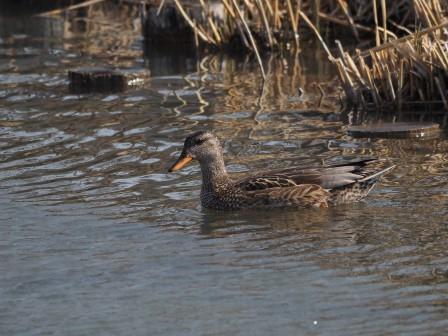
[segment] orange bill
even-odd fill
[[[176,171],[181,169],[189,163],[193,159],[192,157],[182,153],[177,161],[173,164],[169,170],[169,172],[171,172]]]

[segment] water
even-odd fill
[[[338,101],[331,84],[323,84],[325,95],[322,100],[315,83],[334,77],[331,68],[313,44],[306,44],[298,58],[266,59],[269,79],[263,91],[257,65],[252,59],[237,59],[220,55],[164,54],[145,49],[139,33],[138,12],[130,6],[123,12],[113,5],[100,5],[68,14],[65,20],[44,18],[0,19],[0,335],[260,335],[438,335],[448,331],[448,216],[447,141],[359,140],[347,137],[344,124],[334,110]],[[196,164],[174,175],[165,171],[175,159],[187,134],[202,128],[212,128],[223,141],[229,168],[235,175],[259,169],[337,162],[341,160],[374,155],[398,165],[364,202],[335,209],[296,211],[245,211],[226,213],[209,211],[199,207],[200,174]],[[149,68],[153,75],[147,85],[121,93],[76,95],[69,92],[66,71],[77,66],[92,66],[110,63],[120,67]]]

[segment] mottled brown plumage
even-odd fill
[[[333,205],[358,201],[367,195],[381,176],[395,166],[380,170],[374,168],[369,165],[377,160],[370,159],[338,165],[323,167],[301,168],[296,167],[256,174],[240,180],[234,181],[230,178],[225,168],[221,146],[218,139],[211,132],[198,132],[188,137],[185,141],[183,150],[179,158],[169,171],[177,171],[194,159],[199,161],[201,168],[203,182],[201,192],[201,202],[204,207],[216,209],[227,210],[246,208],[301,207],[326,207]]]

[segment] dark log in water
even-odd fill
[[[440,135],[441,131],[439,124],[427,122],[398,122],[394,123],[381,123],[368,125],[352,126],[348,127],[348,134],[354,137],[363,138],[421,138],[436,137]]]
[[[145,70],[132,70],[128,69],[124,70],[120,70],[104,68],[90,68],[81,68],[67,72],[70,82],[70,91],[77,93],[100,92],[117,92],[125,90],[130,86],[135,86],[144,84],[147,80],[149,76],[149,72]]]

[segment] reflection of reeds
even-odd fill
[[[293,55],[288,58],[280,58],[272,56],[264,60],[266,71],[267,81],[264,81],[260,74],[254,70],[254,65],[249,56],[242,60],[238,60],[220,55],[210,56],[201,62],[200,73],[222,76],[222,80],[217,84],[206,82],[206,87],[213,85],[226,88],[227,94],[217,98],[218,103],[214,108],[214,112],[229,111],[247,111],[254,112],[261,109],[266,112],[295,110],[306,111],[334,111],[334,104],[337,97],[330,84],[322,84],[322,92],[314,81],[330,78],[327,66],[326,75],[318,79],[305,76],[303,72],[303,59]],[[197,88],[204,84],[198,83]]]
[[[141,57],[142,52],[132,47],[133,44],[140,35],[140,27],[136,24],[136,20],[139,16],[139,7],[126,4],[118,4],[107,2],[103,2],[81,9],[74,9],[69,12],[64,23],[64,37],[65,47],[70,50],[76,45],[76,51],[92,55],[96,55],[98,59],[104,59],[104,63],[108,65],[129,67],[135,65],[135,58]],[[79,42],[74,44],[72,40]]]

